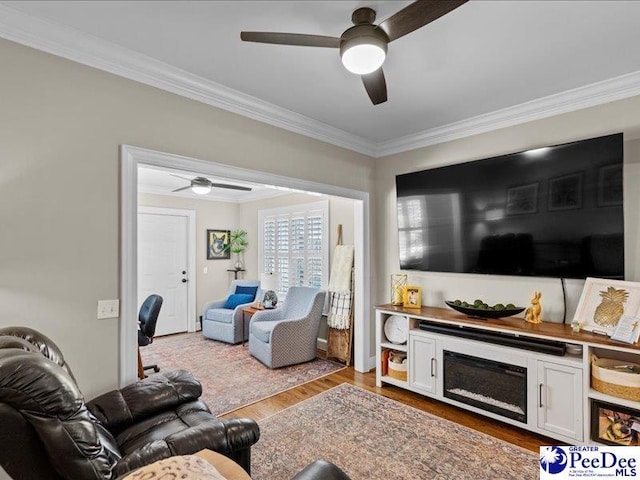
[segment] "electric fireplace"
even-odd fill
[[[455,352],[444,350],[444,396],[449,398],[523,423],[527,423],[527,369],[523,367],[480,358]]]

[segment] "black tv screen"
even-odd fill
[[[400,261],[400,269],[428,271],[573,278],[598,277],[624,279],[623,160],[623,137],[620,133],[612,135],[396,176]]]

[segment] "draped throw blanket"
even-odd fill
[[[346,293],[342,293],[331,292],[331,302],[330,313],[328,319],[328,327],[343,330],[350,328],[350,318],[351,302],[352,296],[351,292]]]
[[[352,270],[354,254],[354,245],[337,245],[334,252],[331,269],[328,289],[330,293],[331,300],[328,319],[328,327],[343,330],[348,329],[350,326],[352,291]]]

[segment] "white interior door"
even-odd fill
[[[138,309],[149,294],[157,294],[163,297],[163,303],[156,327],[156,336],[188,331],[188,298],[189,292],[188,285],[189,279],[188,238],[189,216],[140,212],[138,216]]]

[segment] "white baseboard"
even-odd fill
[[[374,356],[369,357],[369,363],[368,361],[369,371],[375,369],[377,365],[377,362],[375,354]]]
[[[368,370],[366,371],[370,371],[375,369],[377,364],[376,356],[375,355],[370,357],[368,362],[367,364]],[[317,341],[317,347],[318,349],[326,352],[327,350],[327,340],[325,339],[318,338]],[[365,373],[367,372],[362,372]]]

